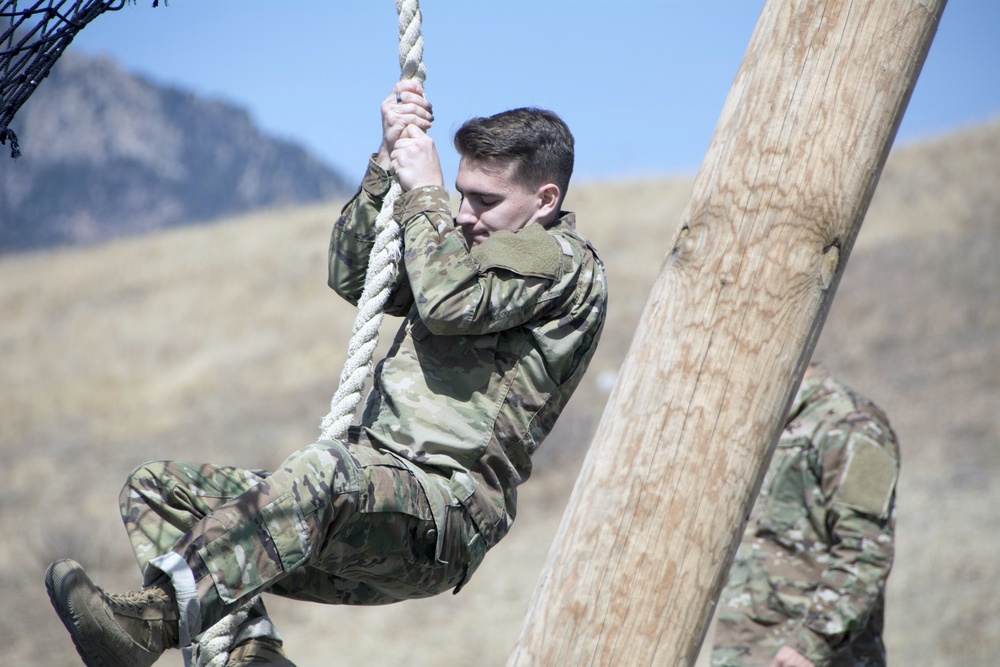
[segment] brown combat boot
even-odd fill
[[[258,667],[270,666],[275,667],[296,667],[293,663],[286,658],[283,652],[281,643],[273,639],[267,638],[252,638],[236,646],[230,653],[226,667],[242,667],[249,664]]]
[[[156,586],[120,595],[107,593],[93,583],[78,563],[70,560],[62,560],[51,564],[46,573],[46,585],[51,602],[71,636],[79,654],[88,667],[150,667],[166,649],[176,647],[179,639],[177,606],[172,592],[167,586]]]

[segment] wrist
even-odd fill
[[[389,152],[384,141],[380,145],[378,151],[373,157],[376,163],[384,170],[389,171],[391,161]]]
[[[440,188],[444,189],[443,179],[439,178],[435,179],[431,178],[429,179],[423,179],[410,182],[405,188],[408,191],[424,188]]]

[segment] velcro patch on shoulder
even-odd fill
[[[483,269],[496,268],[505,269],[520,275],[548,278],[558,278],[561,267],[561,251],[557,240],[540,225],[535,222],[516,232],[499,231],[492,234],[482,243],[474,247],[471,253]]]
[[[854,445],[846,465],[835,501],[850,508],[881,517],[887,516],[897,477],[897,467],[892,457],[883,448],[872,442],[862,440]]]

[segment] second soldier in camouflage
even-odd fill
[[[882,410],[830,376],[822,366],[811,365],[801,383],[750,518],[718,606],[715,645],[712,654],[712,667],[755,667],[805,665],[848,667],[873,667],[886,665],[882,635],[885,587],[893,559],[895,487],[899,469],[899,450],[896,437]]]

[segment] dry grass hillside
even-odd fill
[[[44,567],[56,557],[73,556],[112,589],[134,586],[139,578],[117,515],[117,493],[128,471],[143,461],[165,457],[267,468],[316,436],[342,363],[354,312],[325,287],[325,248],[336,204],[268,213],[81,250],[4,257],[0,262],[0,463],[6,471],[0,499],[0,642],[3,664],[45,667],[79,664],[69,639],[49,606],[42,582]],[[1000,290],[1000,123],[993,123],[893,152],[821,338],[818,353],[837,373],[881,402],[893,418],[901,438],[905,465],[899,486],[898,558],[890,583],[886,638],[894,665],[995,666],[1000,649],[1000,484]],[[583,453],[690,190],[690,180],[581,184],[570,202],[608,265],[613,300],[609,325],[589,378],[539,455],[537,473],[523,489],[519,522],[461,595],[374,609],[345,609],[270,599],[273,616],[286,637],[289,654],[301,667],[496,666],[505,664]],[[174,653],[160,664],[181,665]]]

